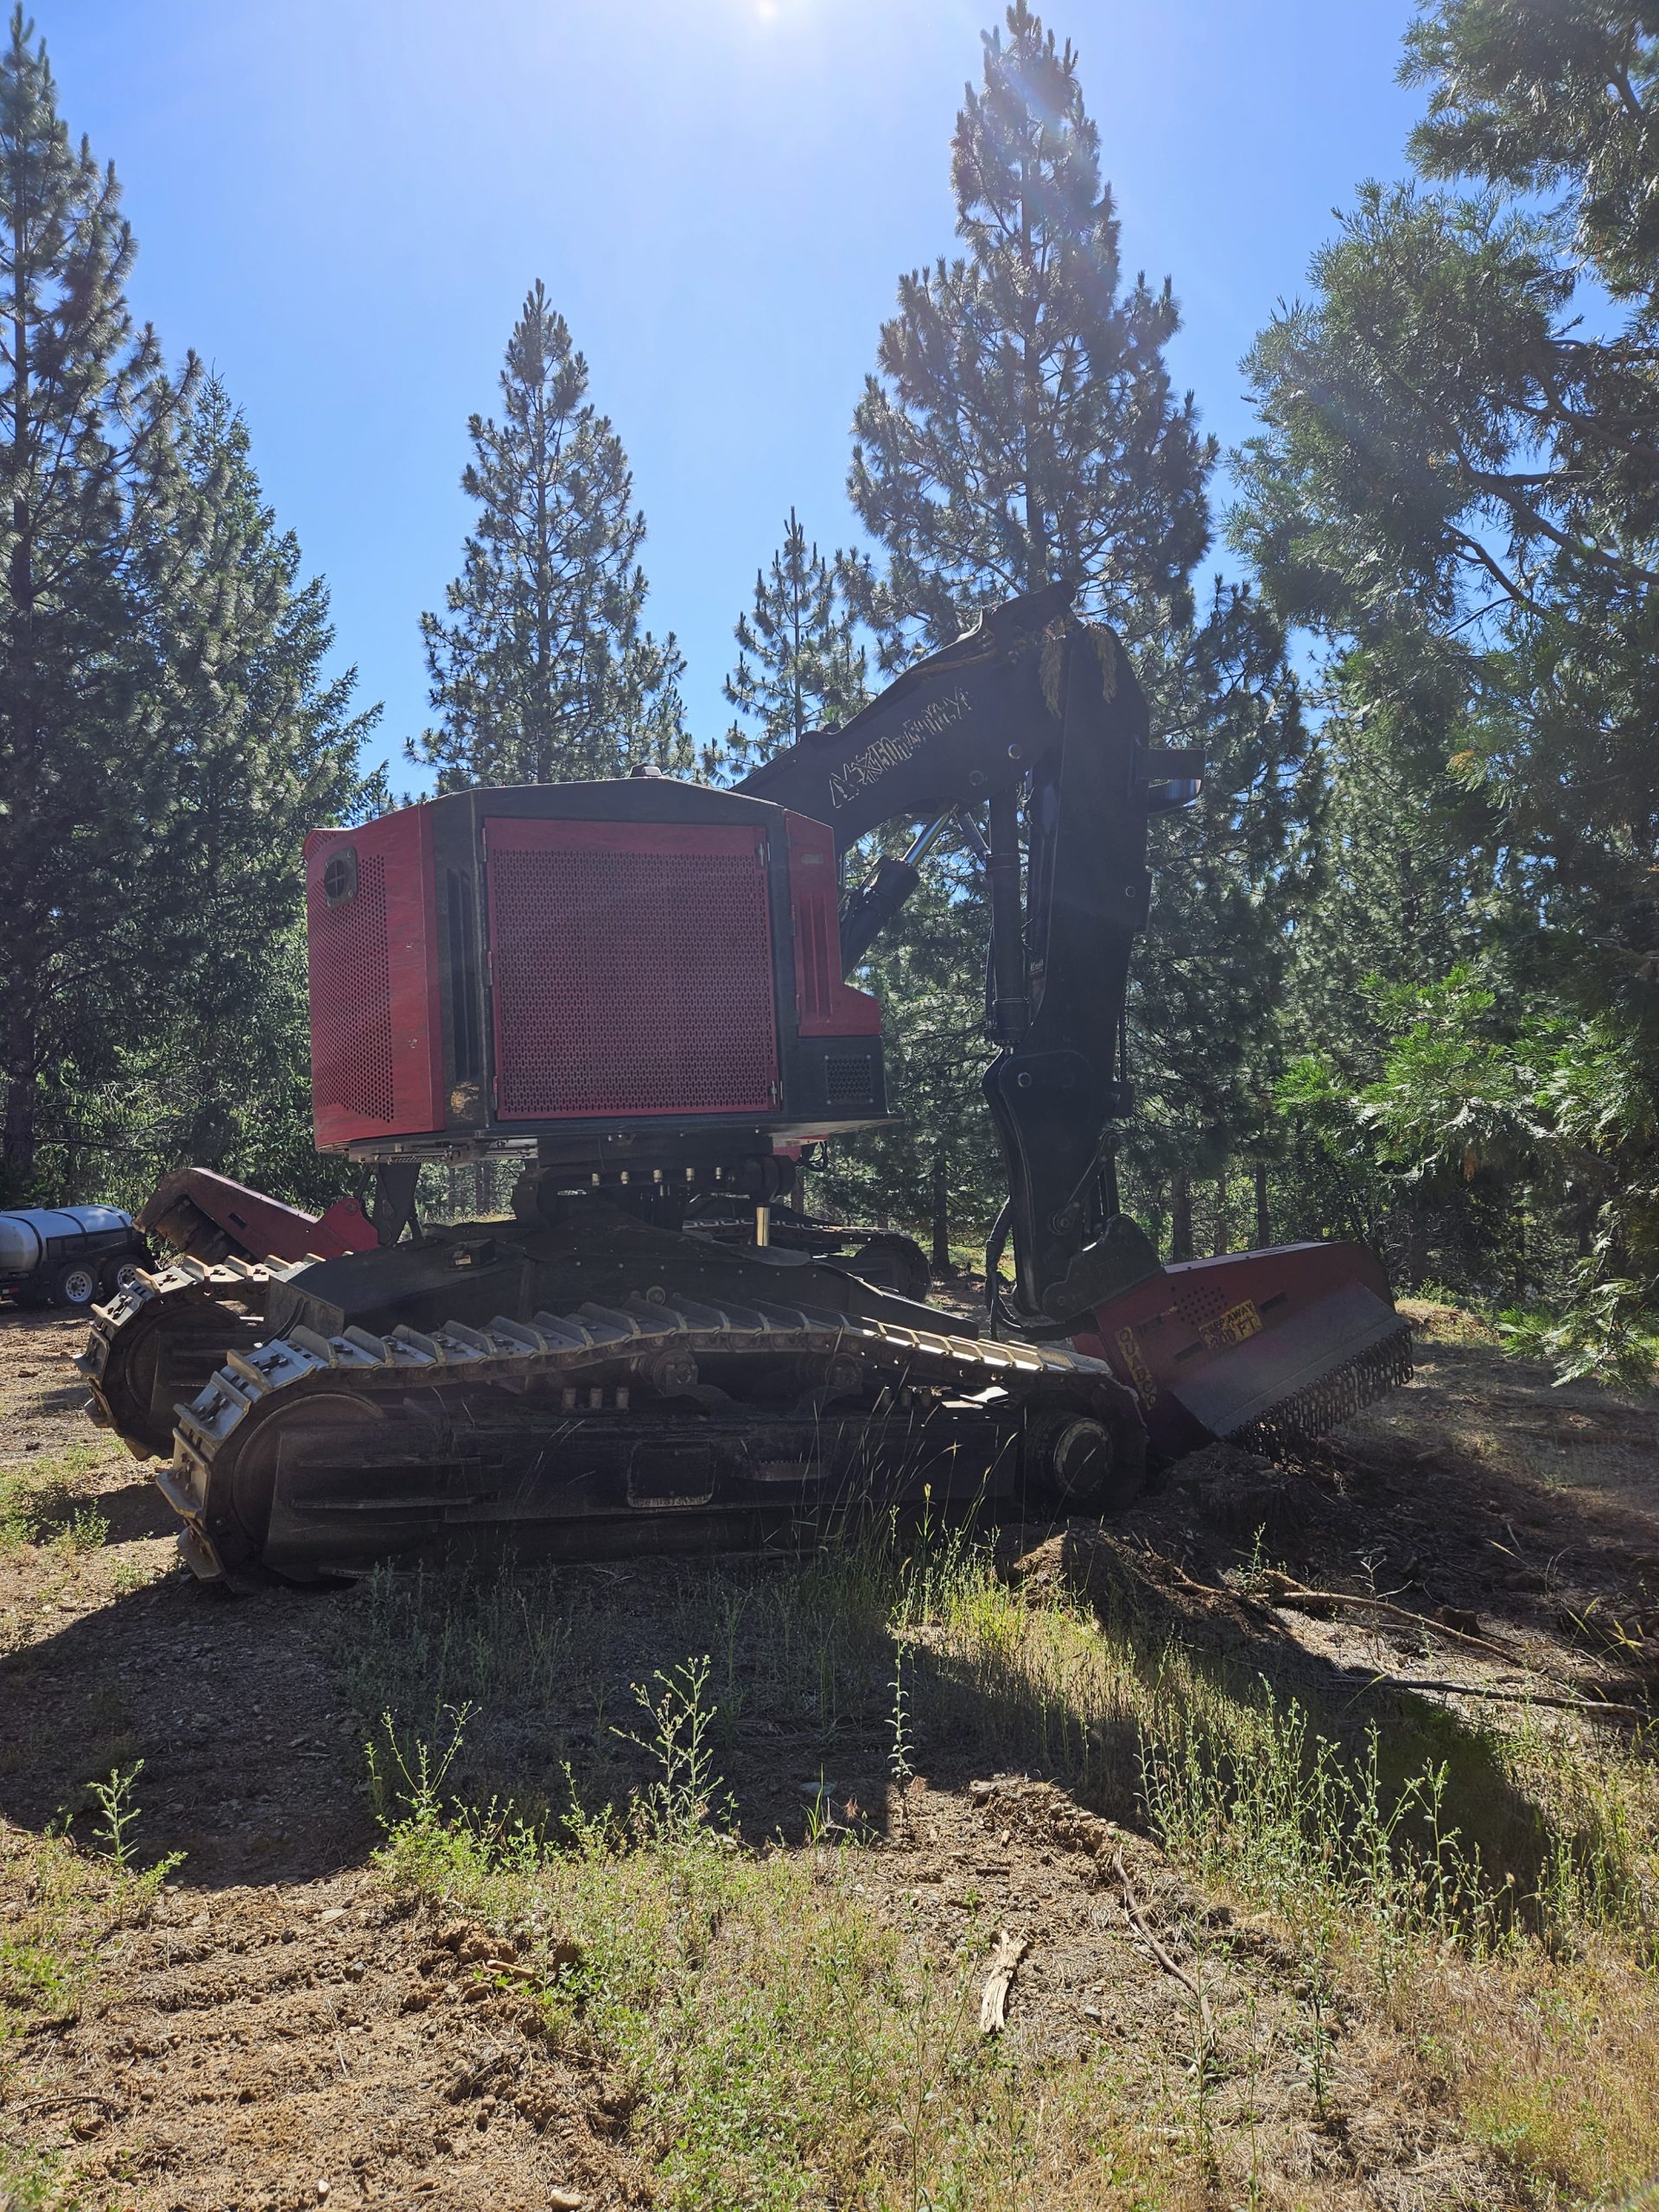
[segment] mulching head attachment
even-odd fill
[[[1271,1452],[1305,1446],[1412,1376],[1409,1326],[1394,1310],[1386,1276],[1373,1255],[1354,1243],[1294,1245],[1172,1265],[1147,1276],[1096,1308],[1093,1327],[1075,1338],[1079,1350],[1104,1357],[1138,1395],[1154,1444],[1172,1459],[1220,1437]]]

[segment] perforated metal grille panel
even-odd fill
[[[582,1116],[766,1111],[772,1103],[777,1058],[769,910],[762,833],[741,827],[503,820],[486,823],[498,1117],[508,1121]]]
[[[872,1057],[869,1053],[827,1055],[825,1062],[826,1095],[830,1105],[871,1103],[874,1094],[874,1071]]]
[[[385,861],[378,854],[359,855],[356,893],[334,907],[327,905],[319,880],[313,883],[308,901],[308,931],[311,963],[313,1090],[318,1108],[337,1107],[388,1125],[394,1121],[395,1105],[391,1007]]]
[[[1200,1285],[1186,1284],[1178,1290],[1174,1306],[1179,1316],[1192,1325],[1200,1327],[1219,1318],[1227,1305],[1227,1294],[1221,1286],[1212,1283]]]

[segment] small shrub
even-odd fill
[[[654,1689],[635,1683],[632,1693],[651,1725],[647,1734],[617,1730],[613,1732],[646,1754],[658,1770],[657,1780],[633,1797],[632,1819],[635,1831],[657,1846],[683,1848],[730,1826],[734,1809],[715,1765],[711,1738],[719,1715],[708,1699],[710,1658],[706,1655],[653,1675]]]
[[[1624,1277],[1597,1277],[1592,1262],[1584,1262],[1575,1270],[1572,1298],[1560,1313],[1529,1308],[1509,1308],[1497,1317],[1503,1347],[1514,1356],[1536,1359],[1554,1366],[1558,1385],[1590,1379],[1626,1389],[1644,1389],[1655,1380],[1656,1344],[1647,1286]]]

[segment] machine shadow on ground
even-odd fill
[[[384,1571],[334,1592],[275,1587],[218,1600],[162,1562],[167,1508],[136,1465],[90,1475],[109,1547],[139,1546],[162,1579],[107,1595],[0,1660],[0,1691],[15,1719],[0,1759],[0,1814],[35,1831],[71,1816],[73,1834],[91,1836],[87,1785],[137,1764],[142,1852],[186,1851],[180,1882],[199,1887],[311,1880],[363,1860],[420,1754],[456,1747],[449,1784],[455,1802],[505,1808],[552,1834],[571,1807],[626,1808],[691,1726],[747,1842],[880,1832],[894,1784],[916,1773],[950,1789],[999,1770],[1048,1777],[1113,1820],[1141,1825],[1147,1714],[1166,1728],[1226,1699],[1305,1709],[1313,1728],[1358,1756],[1375,1722],[1384,1786],[1443,1763],[1446,1816],[1524,1891],[1545,1847],[1536,1813],[1501,1773],[1479,1719],[1390,1688],[1389,1677],[1445,1672],[1458,1649],[1397,1635],[1387,1646],[1362,1618],[1317,1628],[1249,1596],[1249,1574],[1269,1560],[1304,1580],[1389,1591],[1427,1621],[1441,1605],[1471,1608],[1510,1640],[1552,1624],[1558,1688],[1616,1694],[1602,1621],[1659,1542],[1642,1496],[1653,1412],[1590,1390],[1552,1395],[1480,1348],[1438,1344],[1402,1411],[1357,1425],[1305,1469],[1187,1462],[1164,1490],[1105,1527],[879,1529],[800,1555],[625,1560],[569,1566],[461,1562]],[[1575,1424],[1573,1489],[1555,1491],[1550,1467],[1566,1424]],[[49,1527],[73,1520],[80,1484],[41,1501]],[[372,1803],[366,1745],[380,1780]]]

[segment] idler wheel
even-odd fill
[[[1144,1439],[1116,1433],[1102,1421],[1084,1416],[1060,1416],[1046,1422],[1032,1439],[1027,1465],[1030,1477],[1051,1502],[1071,1511],[1104,1513],[1127,1508],[1142,1491],[1145,1471]]]
[[[386,1416],[378,1406],[346,1391],[332,1390],[301,1399],[290,1408],[275,1408],[236,1453],[225,1486],[229,1495],[209,1501],[210,1532],[227,1565],[234,1566],[264,1555],[277,1483],[304,1479],[308,1464],[336,1464],[349,1454],[352,1434],[382,1425]]]

